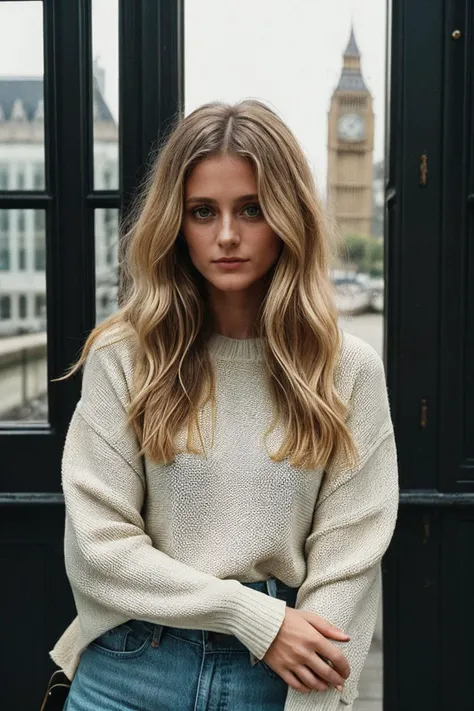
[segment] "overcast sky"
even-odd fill
[[[342,68],[342,55],[348,41],[352,17],[362,58],[362,68],[365,80],[373,95],[376,120],[375,161],[383,157],[385,73],[385,30],[386,0],[214,0],[185,0],[185,96],[187,113],[202,103],[215,99],[232,102],[245,97],[257,98],[268,102],[290,126],[304,148],[321,191],[325,192],[327,157],[327,115],[331,94],[337,83]],[[42,71],[41,2],[0,2],[0,75],[38,76]],[[106,71],[106,99],[115,117],[118,109],[118,61],[117,52],[118,0],[92,0],[94,25],[94,53]]]

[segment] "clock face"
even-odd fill
[[[349,113],[341,116],[338,122],[338,131],[340,139],[347,141],[358,141],[363,140],[365,133],[365,122],[363,116],[355,113]]]

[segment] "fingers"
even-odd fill
[[[350,637],[346,633],[339,629],[323,618],[313,613],[308,613],[308,616],[305,616],[308,622],[327,638],[342,641],[349,641]]]
[[[316,679],[310,672],[307,676],[307,683],[304,683],[299,676],[304,676],[304,667],[298,667],[299,674],[297,675],[291,671],[286,671],[281,675],[283,679],[289,686],[302,693],[308,693],[313,690],[324,691],[328,689],[328,685],[321,680]]]
[[[313,673],[312,670],[305,666],[300,666],[293,671],[297,677],[303,684],[306,687],[316,691],[326,691],[329,687],[325,680],[320,678]]]
[[[343,678],[342,682],[350,676],[350,666],[348,661],[341,651],[323,637],[321,637],[317,645],[317,649],[314,650],[316,654],[315,659],[319,665],[320,660],[328,670],[331,668]],[[311,656],[311,666],[313,667],[314,658]]]
[[[308,660],[307,664],[314,673],[324,681],[326,681],[332,686],[336,688],[340,691],[342,690],[346,677],[341,676],[332,666],[331,662],[323,657],[323,658],[316,653]]]

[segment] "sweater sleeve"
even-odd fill
[[[107,348],[89,353],[85,366],[81,398],[70,423],[64,449],[62,467],[62,483],[66,507],[65,556],[67,574],[73,591],[103,607],[124,615],[154,623],[184,628],[205,629],[237,636],[244,645],[259,658],[263,656],[278,632],[285,615],[286,603],[245,586],[235,579],[222,580],[170,557],[155,547],[145,530],[141,512],[145,501],[146,481],[136,439],[126,425],[127,382],[114,350]]]
[[[367,347],[350,399],[347,423],[359,451],[359,462],[353,470],[345,469],[341,463],[334,462],[325,473],[315,509],[312,528],[306,540],[305,552],[307,567],[305,579],[299,590],[295,607],[317,613],[351,636],[349,643],[330,642],[339,647],[349,661],[351,672],[341,693],[332,687],[325,692],[300,693],[290,687],[284,711],[348,711],[358,694],[358,682],[371,643],[376,621],[381,585],[381,559],[391,540],[397,517],[399,493],[396,449],[382,362],[375,350]]]

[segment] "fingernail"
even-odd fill
[[[335,687],[338,691],[342,693],[343,691],[343,686],[341,685],[339,685]]]

